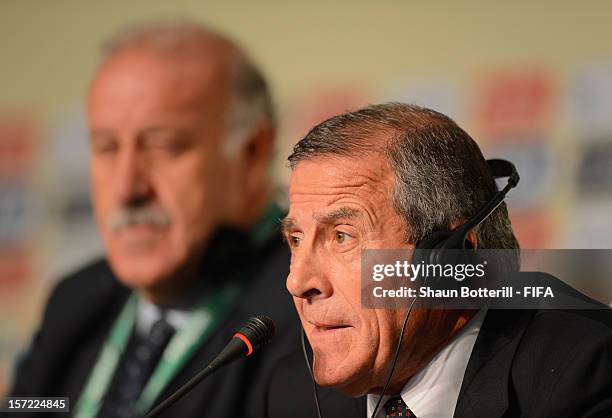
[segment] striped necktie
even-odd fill
[[[135,331],[123,355],[110,387],[103,402],[98,418],[132,418],[134,414],[134,406],[161,357],[175,330],[163,317],[154,323],[148,335],[144,338],[139,337]]]

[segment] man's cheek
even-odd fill
[[[294,304],[295,307],[300,317],[301,319],[302,317],[302,308],[301,310],[302,299],[295,296],[292,296],[292,297]]]
[[[309,325],[304,319],[302,306],[304,300],[300,298],[294,296],[292,297],[293,299],[294,305],[299,317],[302,324],[302,327],[306,330],[308,325]]]

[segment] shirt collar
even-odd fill
[[[136,332],[143,337],[149,335],[152,325],[163,316],[170,325],[176,330],[181,329],[189,319],[192,312],[192,310],[187,308],[183,309],[179,308],[175,308],[163,309],[142,297],[139,297],[137,307]]]

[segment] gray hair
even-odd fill
[[[231,79],[231,92],[226,121],[226,133],[223,143],[223,148],[227,155],[237,151],[264,120],[269,122],[274,130],[276,126],[276,115],[269,87],[262,73],[244,51],[228,38],[201,24],[188,21],[161,21],[132,26],[118,33],[103,44],[103,61],[122,50],[134,47],[143,47],[162,54],[174,54],[181,57],[186,55],[188,59],[193,56],[188,54],[207,54],[206,44],[216,42],[226,45],[232,52],[229,68]]]
[[[406,242],[416,243],[432,232],[446,230],[456,221],[470,219],[497,191],[494,178],[478,146],[471,137],[449,117],[429,109],[401,103],[388,103],[369,106],[356,111],[333,117],[316,126],[301,140],[296,144],[288,160],[292,169],[301,161],[319,156],[334,155],[361,157],[377,153],[385,155],[395,175],[392,199],[395,210],[406,220]],[[479,248],[519,250],[519,245],[513,233],[506,206],[503,204],[475,230]],[[513,263],[515,268],[518,263],[518,250]]]

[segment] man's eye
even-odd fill
[[[301,238],[296,236],[290,235],[288,238],[289,243],[291,247],[298,247],[301,242]]]
[[[335,239],[336,243],[341,244],[345,242],[347,240],[348,236],[346,233],[340,231],[336,231],[335,234]]]
[[[96,141],[92,144],[92,148],[94,152],[100,154],[104,153],[108,153],[117,151],[118,147],[117,143],[114,141],[106,140],[108,141]]]
[[[148,148],[162,150],[170,152],[176,152],[181,150],[182,145],[179,141],[168,139],[163,139],[159,139],[151,140],[146,145]]]
[[[189,139],[185,137],[159,132],[154,132],[146,135],[143,140],[143,147],[148,150],[168,154],[179,154],[189,147]]]

